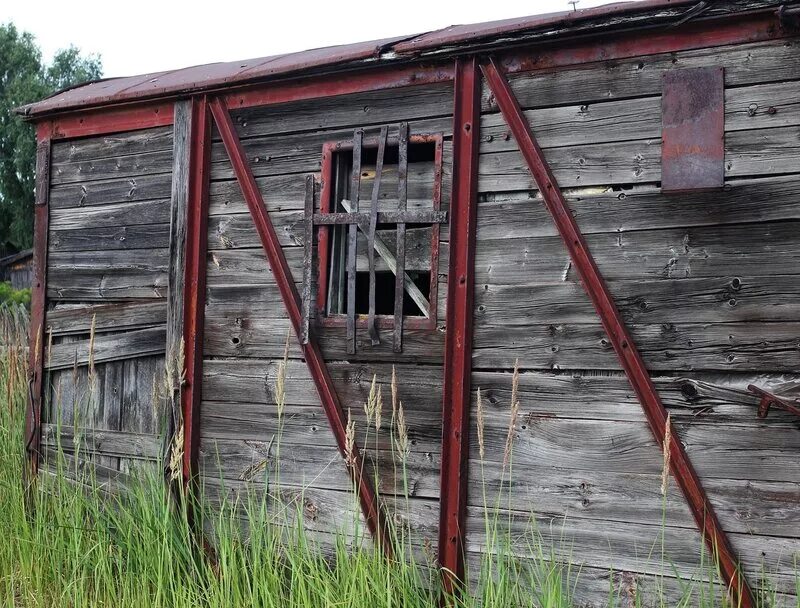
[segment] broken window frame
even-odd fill
[[[318,265],[315,324],[319,327],[345,327],[347,323],[347,313],[328,314],[327,309],[329,257],[333,226],[320,225],[315,232]],[[438,319],[438,269],[439,263],[440,223],[430,223],[431,229],[430,282],[428,295],[429,317],[403,314],[403,327],[414,330],[436,330]],[[337,163],[334,156],[340,152],[352,151],[354,147],[353,138],[326,142],[322,146],[321,184],[319,200],[319,212],[324,214],[331,213],[335,191]],[[434,174],[432,193],[432,212],[440,211],[441,203],[443,152],[443,133],[438,133],[409,134],[408,145],[423,144],[434,144]],[[379,314],[375,316],[378,329],[393,329],[395,325],[394,315]],[[377,149],[380,137],[370,129],[370,134],[363,137],[362,149]],[[356,328],[365,330],[368,326],[368,314],[357,314],[355,320]],[[396,147],[399,141],[395,134],[390,134],[387,147]],[[349,181],[349,172],[339,177]]]

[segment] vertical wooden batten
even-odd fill
[[[165,402],[167,421],[164,437],[163,455],[165,463],[169,462],[169,453],[172,443],[173,434],[180,424],[182,387],[180,380],[184,372],[177,364],[177,360],[185,350],[183,321],[184,317],[183,305],[185,293],[184,284],[184,274],[186,266],[186,251],[189,202],[192,123],[192,100],[182,100],[175,103],[174,112],[173,143],[173,165],[171,199],[169,246],[169,266],[165,366],[172,381],[168,387]]]
[[[43,391],[45,323],[46,319],[46,288],[48,245],[50,166],[52,127],[51,123],[45,121],[37,126],[37,143],[35,189],[33,266],[33,279],[31,299],[30,346],[29,357],[29,404],[26,416],[24,437],[26,458],[23,474],[23,479],[29,508],[31,493],[39,467],[40,453],[40,438]]]
[[[440,483],[439,561],[444,573],[445,588],[450,592],[463,580],[469,446],[469,423],[475,244],[477,212],[478,150],[479,140],[481,78],[476,58],[456,59],[453,137],[453,179],[450,220],[450,259],[447,291],[442,434],[442,458]]]
[[[187,102],[187,107],[180,107],[181,120],[190,120],[188,131],[188,150],[182,150],[180,154],[188,158],[188,171],[184,171],[186,192],[186,214],[184,255],[182,312],[185,376],[180,396],[183,428],[183,453],[182,474],[184,487],[188,489],[196,475],[199,450],[200,410],[202,381],[204,309],[205,305],[206,263],[211,141],[211,123],[207,97],[199,97]],[[171,268],[171,279],[180,277],[180,267]],[[170,235],[172,239],[180,239],[177,225]],[[178,244],[173,240],[170,249],[177,253]],[[175,315],[170,313],[169,320],[170,325],[175,321]],[[179,304],[170,296],[170,306]],[[168,345],[167,358],[171,356],[169,349],[174,343]],[[176,135],[176,147],[181,138]]]

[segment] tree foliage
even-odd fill
[[[57,52],[50,64],[46,65],[34,38],[30,33],[18,31],[14,24],[0,24],[0,255],[9,250],[29,248],[32,242],[35,154],[36,142],[33,127],[14,114],[14,108],[39,100],[61,89],[98,78],[102,75],[101,59],[97,55],[82,56],[78,48],[72,47]]]

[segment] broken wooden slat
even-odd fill
[[[356,306],[355,300],[356,284],[357,231],[357,225],[349,225],[348,230],[347,271],[347,354],[354,354],[356,342],[355,312]],[[351,191],[352,209],[347,211],[358,212],[359,208],[359,196],[361,176],[361,158],[363,135],[363,130],[356,128],[353,138]]]
[[[88,364],[90,357],[90,345],[92,348],[93,362],[100,363],[150,355],[164,354],[166,339],[166,325],[118,333],[98,334],[93,341],[86,339],[80,342],[53,344],[45,361],[46,367],[51,370],[70,368],[74,365],[82,366]]]
[[[75,305],[58,305],[52,310],[48,312],[48,328],[54,337],[72,334],[90,333],[93,317],[96,332],[119,331],[126,329],[139,329],[144,327],[165,324],[167,316],[167,307],[164,301],[141,301],[139,302],[125,302],[91,305],[87,304]]]
[[[394,352],[402,352],[403,324],[403,306],[405,291],[405,242],[406,222],[397,222],[395,287],[393,348]],[[408,123],[403,122],[399,125],[398,148],[398,214],[406,213],[407,204],[408,150]]]
[[[306,175],[306,181],[304,232],[304,250],[302,299],[302,315],[301,344],[308,344],[309,338],[309,327],[312,302],[312,272],[314,243],[313,239],[314,203],[314,175]]]
[[[377,212],[381,178],[388,134],[388,129],[385,125],[381,130],[378,145],[375,176],[370,211],[370,220],[368,238],[369,277],[368,310],[368,330],[373,347],[381,342],[377,326],[375,322],[376,288],[375,263],[375,232],[377,228]]]

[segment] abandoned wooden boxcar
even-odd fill
[[[380,535],[391,513],[457,577],[476,564],[487,545],[483,523],[484,489],[491,503],[508,475],[505,444],[514,415],[511,488],[501,505],[514,534],[529,528],[531,514],[564,561],[582,566],[577,599],[602,605],[610,587],[627,592],[648,587],[662,570],[668,595],[677,588],[676,577],[697,575],[705,542],[733,596],[747,607],[765,586],[794,602],[800,534],[800,419],[791,388],[800,378],[800,14],[796,2],[659,0],[448,29],[415,36],[90,83],[21,109],[38,130],[31,406],[27,429],[31,471],[46,470],[60,419],[62,443],[70,450],[75,426],[98,472],[117,475],[157,460],[177,429],[183,431],[183,480],[202,480],[208,493],[261,485],[274,466],[278,370],[288,340],[281,464],[282,497],[304,496],[305,525],[323,542],[350,517],[354,477],[366,525]],[[363,408],[375,375],[388,403],[393,369],[408,428],[409,509],[402,500],[386,412],[376,440],[345,457],[348,415],[360,433],[368,427]],[[670,565],[647,556],[661,533],[664,505],[663,543]],[[662,444],[669,444],[670,482],[662,495]],[[85,386],[90,359],[99,378],[92,393]],[[514,367],[518,365],[518,407],[511,406]],[[481,389],[481,436],[476,423],[477,390]],[[513,548],[525,560],[530,547],[522,541]]]

